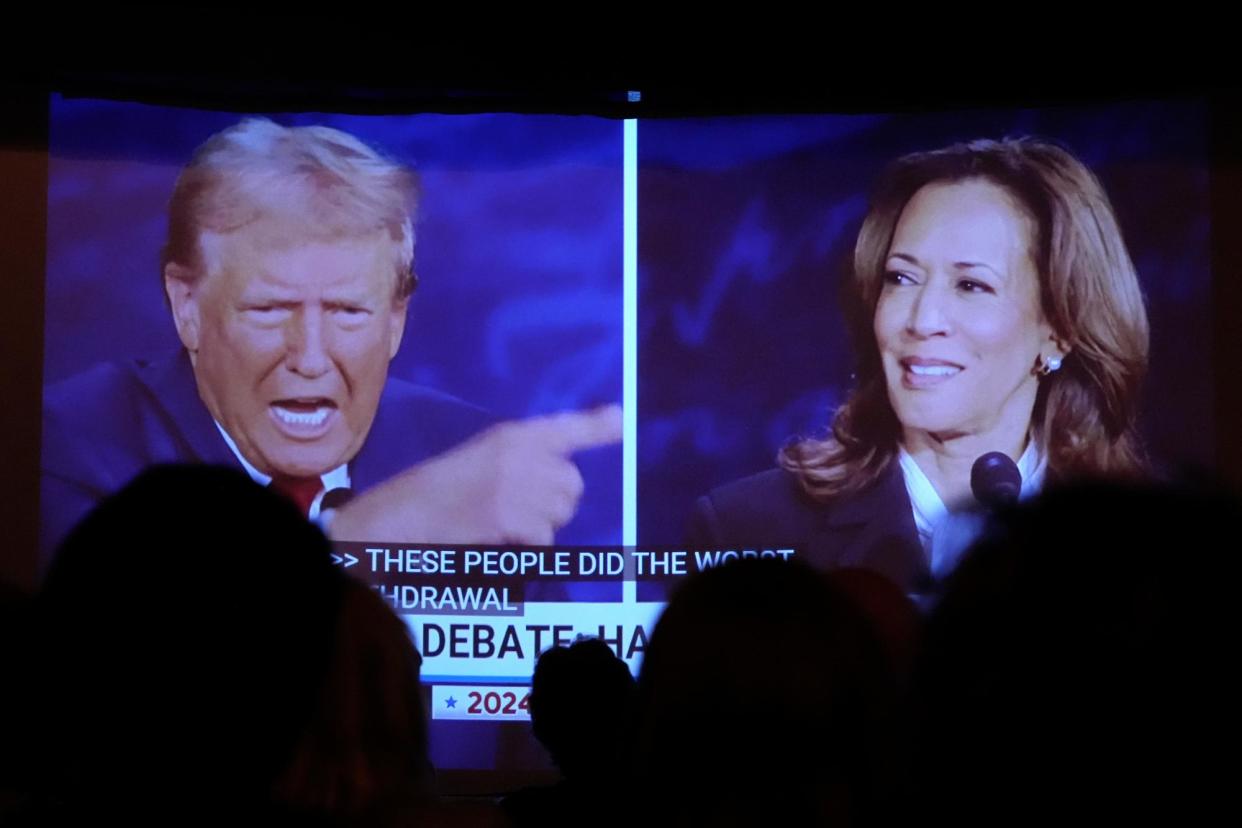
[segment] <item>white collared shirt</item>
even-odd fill
[[[322,489],[312,502],[309,508],[308,517],[312,522],[317,522],[320,516],[321,503],[325,494],[334,489],[342,488],[346,489],[350,488],[350,479],[347,464],[343,464],[321,475]],[[220,423],[212,419],[226,443],[251,478],[260,485],[266,487],[271,483],[272,477],[263,473],[253,466],[241,453],[233,440]]]
[[[951,512],[945,505],[932,484],[915,460],[904,447],[899,447],[898,457],[912,508],[917,533],[934,575],[943,577],[956,566],[957,560],[982,531],[987,516],[979,510]],[[1035,440],[1031,439],[1017,463],[1022,480],[1019,499],[1024,500],[1038,493],[1042,487],[1046,469],[1046,460]]]

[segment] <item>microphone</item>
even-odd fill
[[[352,489],[341,487],[330,489],[324,494],[320,504],[320,512],[331,510],[339,509],[347,503],[353,498],[354,494]]]
[[[351,489],[343,487],[337,487],[326,491],[321,499],[317,522],[320,528],[325,534],[329,534],[330,528],[335,518],[336,511],[350,501],[355,494]]]
[[[1003,452],[990,452],[979,457],[971,467],[971,489],[976,499],[987,508],[994,508],[1012,504],[1017,502],[1022,487],[1022,478],[1015,462]]]

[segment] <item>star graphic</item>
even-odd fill
[[[457,700],[450,696],[450,697],[446,698],[446,706],[449,708],[455,708]]]

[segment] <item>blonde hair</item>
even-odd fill
[[[1092,476],[1135,477],[1145,473],[1147,466],[1136,431],[1137,401],[1148,358],[1148,322],[1139,283],[1108,198],[1091,171],[1065,149],[1040,139],[979,140],[906,156],[887,167],[873,195],[855,247],[853,271],[847,283],[847,313],[858,362],[857,386],[834,416],[829,436],[801,440],[783,448],[777,461],[796,476],[807,493],[818,500],[861,489],[875,481],[895,456],[901,429],[890,404],[872,326],[892,238],[905,205],[922,188],[932,183],[984,179],[1008,191],[1029,214],[1037,227],[1032,255],[1039,271],[1041,311],[1058,338],[1071,349],[1060,370],[1041,379],[1032,420],[1032,431],[1047,455],[1049,481]]]
[[[266,119],[250,118],[216,134],[199,147],[177,180],[170,200],[168,238],[162,252],[161,273],[174,262],[193,280],[202,276],[205,266],[199,240],[201,232],[229,233],[263,220],[286,221],[298,237],[323,240],[364,237],[383,232],[394,243],[395,298],[406,299],[417,285],[413,267],[413,217],[417,200],[417,180],[414,174],[343,131],[321,126],[286,128]]]

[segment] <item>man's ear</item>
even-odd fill
[[[201,326],[200,297],[202,280],[195,280],[193,272],[182,265],[170,262],[165,267],[163,276],[165,289],[178,335],[184,346],[192,355],[198,351]]]
[[[389,360],[393,359],[398,351],[402,340],[408,311],[409,299],[405,298],[394,302],[393,313],[394,318],[389,333]]]

